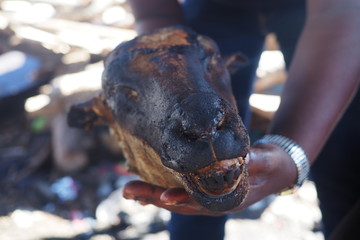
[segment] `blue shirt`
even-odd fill
[[[291,5],[295,3],[303,2],[306,0],[208,0],[215,2],[226,5],[230,5],[243,8],[260,9],[267,9],[276,8],[280,6]]]

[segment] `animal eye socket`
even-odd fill
[[[211,67],[212,69],[211,63],[212,65],[211,58],[212,57],[208,57],[204,59],[204,63],[206,71],[207,72],[211,72]]]
[[[207,72],[211,72],[214,68],[215,69],[218,64],[220,59],[218,54],[214,54],[209,56],[204,60],[206,61],[204,61]]]
[[[107,91],[107,94],[110,96],[123,95],[128,99],[132,101],[138,101],[140,96],[139,97],[139,93],[134,89],[130,87],[118,85],[116,85],[112,87]]]
[[[119,90],[123,92],[127,98],[133,101],[138,101],[139,99],[139,94],[135,89],[128,87],[124,86],[120,86],[122,87],[119,87]]]

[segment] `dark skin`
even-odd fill
[[[360,35],[359,31],[360,21],[360,0],[308,0],[307,20],[296,50],[288,75],[288,79],[281,97],[282,101],[269,129],[270,134],[279,134],[294,140],[303,148],[309,159],[309,163],[313,164],[322,147],[326,142],[330,134],[358,89],[360,80]],[[251,148],[247,159],[250,179],[250,191],[244,203],[228,212],[235,212],[245,208],[269,195],[280,191],[296,182],[297,174],[295,165],[287,153],[277,146],[272,144],[257,144]],[[190,198],[184,189],[165,189],[140,181],[133,181],[126,185],[124,191],[124,198],[137,200],[144,204],[149,203],[168,210],[184,214],[219,215],[227,212],[213,212],[205,209]],[[184,23],[180,6],[176,0],[129,0],[136,19],[136,29],[139,34],[170,25]]]

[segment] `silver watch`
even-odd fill
[[[309,162],[307,157],[304,151],[297,143],[290,139],[280,135],[265,135],[264,137],[256,141],[255,143],[270,143],[275,144],[282,148],[284,151],[288,153],[295,164],[297,169],[297,180],[294,186],[289,187],[282,190],[279,194],[284,195],[295,193],[302,185],[304,181],[308,176],[310,168]]]

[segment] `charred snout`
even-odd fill
[[[216,132],[222,128],[225,124],[226,112],[226,106],[224,101],[214,95],[207,94],[205,95],[198,95],[192,96],[187,98],[183,101],[177,106],[175,111],[171,117],[173,121],[179,123],[179,130],[183,137],[188,141],[207,141],[216,134]]]
[[[225,101],[214,94],[208,93],[200,93],[189,96],[173,107],[175,108],[168,117],[162,140],[162,162],[168,167],[182,173],[189,173],[194,172],[217,161],[235,158],[245,156],[247,152],[248,138],[244,127],[236,111]]]

